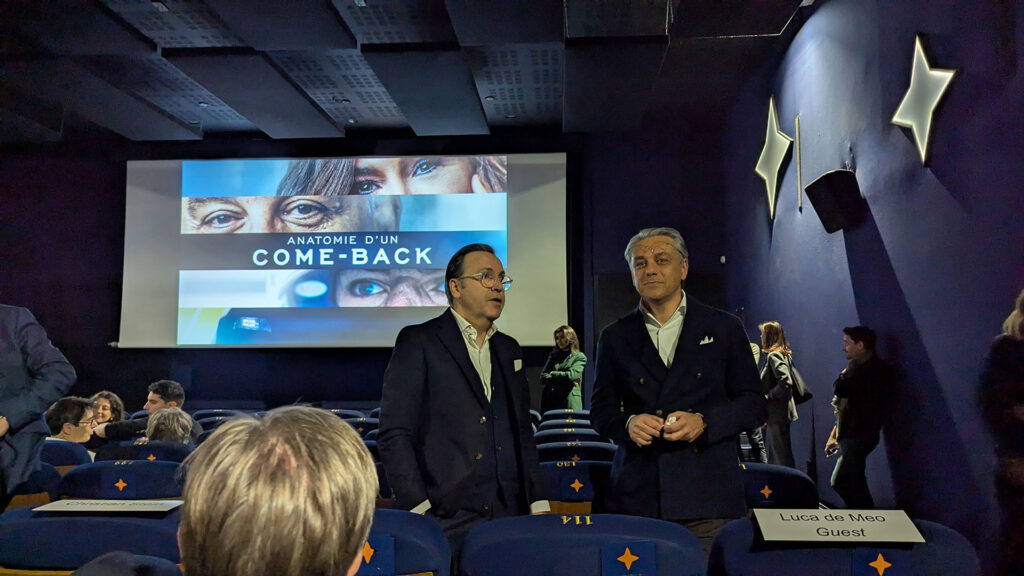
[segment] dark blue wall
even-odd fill
[[[866,324],[879,331],[879,353],[900,368],[896,388],[878,401],[891,407],[883,445],[869,459],[869,480],[879,506],[905,508],[912,516],[935,520],[961,531],[983,549],[992,538],[997,516],[991,490],[993,452],[976,404],[975,391],[981,359],[1024,283],[1024,167],[1019,156],[1024,148],[1024,10],[1020,3],[833,0],[820,4],[795,37],[778,69],[750,81],[728,127],[728,223],[743,234],[730,236],[730,253],[746,255],[729,270],[731,299],[746,302],[748,324],[775,318],[785,326],[799,366],[816,394],[813,406],[804,405],[794,431],[798,463],[820,451],[831,428],[831,383],[845,362],[840,349],[843,325]],[[774,223],[769,218],[764,183],[752,172],[764,140],[769,95],[775,94],[782,131],[795,136],[795,116],[800,115],[803,185],[850,159],[869,211],[860,226],[828,235],[805,197],[802,212],[797,206],[797,168],[791,159],[781,180]],[[915,36],[921,34],[931,66],[957,69],[957,75],[936,111],[926,165],[922,165],[910,132],[889,122],[909,85]],[[820,457],[816,469],[824,498],[837,499],[826,483],[834,462]]]

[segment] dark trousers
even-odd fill
[[[705,559],[708,559],[713,541],[723,527],[734,519],[728,518],[721,519],[716,517],[715,519],[708,519],[679,522],[693,533],[699,541],[704,554]]]
[[[997,476],[996,483],[997,500],[1000,506],[1001,512],[1000,541],[998,551],[996,575],[1001,576],[1024,576],[1024,485],[1019,485],[1015,479]]]
[[[766,432],[768,463],[786,466],[795,468],[795,461],[792,449],[790,428],[790,424],[789,420],[778,422],[768,422],[765,428]]]
[[[874,509],[874,503],[866,479],[866,459],[877,444],[877,440],[873,441],[866,441],[859,439],[848,438],[838,440],[840,450],[838,459],[831,478],[831,484],[835,491],[842,497],[847,508],[858,509]]]
[[[515,506],[509,507],[504,505],[496,498],[495,503],[485,515],[473,510],[459,510],[451,516],[442,518],[434,516],[429,509],[425,515],[432,517],[440,524],[448,539],[452,553],[452,576],[456,574],[459,558],[466,536],[472,528],[481,523],[492,519],[515,515],[517,511]]]

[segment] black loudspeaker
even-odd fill
[[[833,233],[839,230],[852,228],[863,221],[867,206],[861,194],[855,174],[852,170],[839,169],[827,172],[805,187],[806,192],[827,233]]]

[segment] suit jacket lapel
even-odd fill
[[[657,350],[646,327],[642,310],[638,307],[634,312],[630,320],[634,334],[629,340],[634,346],[634,354],[651,374],[656,381],[660,382],[664,381],[668,371]]]
[[[707,335],[705,327],[709,317],[706,307],[688,295],[687,300],[687,310],[684,318],[682,330],[679,337],[672,365],[669,374],[669,378],[674,380],[683,376],[688,367],[693,367],[700,345],[701,340]]]
[[[449,308],[438,320],[438,336],[444,346],[451,355],[462,372],[468,385],[483,407],[489,404],[483,390],[483,384],[469,356],[464,336],[461,332],[453,313]]]

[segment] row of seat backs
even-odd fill
[[[260,418],[266,411],[254,411],[223,408],[213,408],[211,409],[199,409],[191,413],[193,418],[198,421],[206,418],[229,417],[235,416],[241,414],[249,414]],[[380,407],[367,411],[357,410],[353,409],[333,408],[327,409],[331,412],[343,418],[363,418],[368,417],[375,418],[379,418]],[[138,419],[147,417],[149,413],[144,410],[140,410],[132,413],[129,417],[131,419]]]
[[[73,570],[106,553],[117,550],[162,558],[174,562],[180,562],[176,536],[180,515],[178,509],[159,517],[72,515],[58,515],[35,513],[27,508],[4,513],[0,520],[0,575],[32,573],[23,571]],[[433,574],[437,576],[450,576],[451,552],[448,541],[440,527],[433,519],[404,511],[377,509],[374,518],[359,574]]]
[[[459,564],[463,576],[519,576],[523,574],[556,574],[567,576],[640,573],[659,575],[702,574],[717,576],[795,574],[828,574],[849,575],[867,573],[868,564],[880,556],[901,574],[977,576],[981,572],[974,549],[964,537],[947,527],[916,519],[915,523],[927,542],[903,548],[879,546],[826,546],[770,545],[762,542],[750,519],[740,519],[727,524],[716,538],[707,564],[696,537],[679,524],[649,518],[603,514],[555,514],[504,518],[480,524],[467,534]],[[175,535],[179,517],[177,511],[160,518],[38,515],[27,509],[0,515],[0,565],[12,570],[73,569],[112,549],[156,556],[175,562],[179,560]],[[438,524],[430,518],[401,511],[377,509],[359,574],[429,574],[448,576],[452,552]]]

